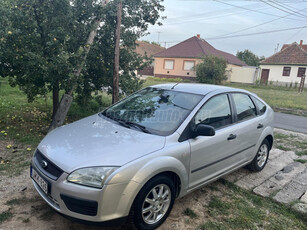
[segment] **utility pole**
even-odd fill
[[[301,78],[300,84],[299,87],[298,92],[301,93],[304,91],[304,87],[306,75],[304,74]]]
[[[122,14],[122,1],[120,1],[118,5],[117,18],[116,31],[115,50],[114,62],[113,81],[113,89],[112,100],[112,104],[116,103],[119,99],[119,64],[120,46],[120,33]]]

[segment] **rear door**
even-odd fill
[[[235,123],[237,138],[237,142],[239,147],[242,152],[242,157],[246,159],[251,160],[255,156],[256,152],[255,148],[257,143],[259,139],[264,126],[262,121],[263,117],[257,117],[257,110],[255,105],[248,94],[242,93],[231,93],[232,102],[235,113]]]

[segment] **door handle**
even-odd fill
[[[257,127],[257,129],[260,129],[264,127],[263,124],[259,123]]]
[[[230,134],[228,138],[226,139],[228,140],[232,140],[236,138],[238,136],[234,134]]]

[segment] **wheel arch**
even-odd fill
[[[273,145],[273,136],[272,135],[268,135],[265,137],[265,141],[266,140],[269,142],[270,146],[269,145],[269,150],[271,150]]]

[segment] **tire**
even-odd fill
[[[265,139],[260,146],[255,157],[252,162],[248,165],[247,166],[251,171],[258,172],[262,170],[265,166],[267,163],[269,157],[270,145],[267,139]]]
[[[165,175],[158,175],[147,182],[138,194],[134,202],[133,207],[133,214],[132,218],[135,226],[139,229],[144,230],[150,230],[155,229],[163,223],[168,216],[173,206],[175,198],[175,187],[173,182],[170,178]]]

